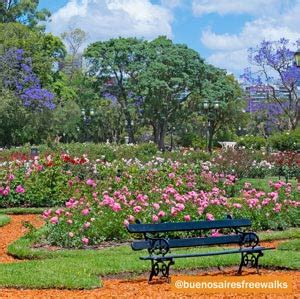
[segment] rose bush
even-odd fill
[[[99,163],[97,169],[109,169],[104,181],[91,179],[82,181],[78,178],[69,182],[69,192],[74,195],[65,203],[65,207],[57,210],[47,209],[43,215],[47,223],[46,239],[49,243],[65,247],[79,247],[98,244],[104,240],[126,239],[128,235],[124,226],[134,222],[138,219],[143,222],[180,221],[210,220],[223,218],[228,214],[238,217],[249,217],[253,222],[253,229],[283,229],[289,226],[299,225],[299,192],[290,185],[283,182],[270,182],[271,192],[254,189],[248,182],[240,191],[236,187],[236,177],[232,175],[224,175],[220,173],[213,173],[210,169],[210,163],[203,163],[199,165],[191,165],[158,158],[146,164],[141,164],[137,161],[126,161],[125,165],[116,169],[109,163],[105,162]],[[215,235],[221,232],[215,231]]]

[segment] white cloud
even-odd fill
[[[168,8],[153,4],[148,0],[70,0],[67,4],[52,15],[52,20],[47,29],[57,35],[59,35],[71,26],[80,28],[88,33],[91,42],[98,40],[104,40],[120,36],[124,37],[135,36],[150,39],[154,38],[159,35],[163,35],[172,36],[172,30],[171,25],[173,18],[171,11]]]
[[[283,37],[295,41],[300,38],[300,1],[289,10],[279,16],[259,16],[252,21],[244,23],[244,26],[239,34],[218,34],[209,29],[202,31],[201,40],[206,47],[214,51],[207,59],[207,61],[220,67],[228,69],[236,73],[241,73],[244,68],[249,64],[247,60],[247,48],[258,45],[263,40],[278,40]]]

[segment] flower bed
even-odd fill
[[[239,184],[236,176],[218,160],[194,163],[163,158],[158,156],[147,162],[142,162],[137,159],[122,159],[109,162],[104,158],[92,161],[85,155],[77,157],[64,153],[60,155],[47,155],[29,160],[18,160],[1,163],[0,170],[2,185],[0,189],[0,207],[23,206],[48,206],[43,215],[47,222],[46,237],[48,243],[65,247],[79,247],[98,244],[104,240],[122,240],[128,237],[125,226],[139,218],[142,222],[208,220],[224,218],[228,214],[238,217],[246,217],[252,219],[254,229],[283,229],[287,227],[299,225],[299,191],[296,186],[283,182],[270,182],[271,191],[257,190],[247,183],[243,186]],[[270,167],[262,160],[251,164]],[[213,231],[212,235],[219,235],[221,231]],[[58,209],[51,208],[52,206],[62,206]]]

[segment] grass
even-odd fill
[[[1,215],[0,213],[0,227],[1,227],[9,223],[10,223],[11,220],[9,216],[5,215]]]
[[[299,238],[300,240],[300,228],[291,228],[281,231],[266,231],[258,233],[259,236],[261,241],[268,241],[284,239],[295,239]]]
[[[270,180],[274,182],[279,181],[279,178],[277,177],[271,176],[273,177],[266,177],[261,179],[259,178],[244,178],[239,180],[236,185],[238,189],[241,189],[243,186],[245,182],[251,183],[254,189],[264,190],[266,192],[270,192],[271,190],[269,183]],[[291,183],[293,187],[297,186],[297,180],[295,179],[289,179],[289,183]],[[281,177],[281,181],[284,181],[285,183],[285,178],[283,177]]]
[[[28,208],[4,208],[0,209],[0,214],[16,215],[27,214],[39,214],[43,213],[44,210],[49,208],[40,207],[38,208],[30,208],[26,207]]]
[[[290,242],[285,242],[281,244],[278,245],[280,246],[278,246],[280,250],[296,251],[300,251],[300,239],[296,239],[292,240],[288,241]]]
[[[43,233],[43,228],[29,233],[10,245],[8,249],[9,253],[21,258],[29,258],[31,260],[20,263],[4,264],[0,264],[0,286],[5,287],[42,288],[93,289],[91,288],[101,287],[101,279],[98,277],[125,272],[129,272],[133,275],[137,275],[150,270],[150,262],[143,261],[139,260],[139,256],[145,255],[145,252],[135,252],[128,246],[122,246],[98,250],[66,250],[50,251],[43,249],[32,249],[31,245],[39,240]],[[265,267],[278,267],[290,269],[300,269],[300,244],[299,240],[295,239],[282,244],[284,250],[280,250],[266,251],[264,256],[260,261],[261,265]],[[240,256],[236,254],[199,258],[178,259],[173,269],[185,269],[206,268],[218,266],[238,266],[240,261]],[[284,236],[295,237],[299,237],[300,229],[291,229],[285,232],[273,232],[262,234],[262,239],[278,239]],[[216,250],[216,247],[187,250],[178,250],[178,252],[205,252],[211,250]],[[286,250],[293,250],[293,254],[287,254]],[[222,246],[217,248],[221,250]]]

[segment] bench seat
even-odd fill
[[[212,252],[202,253],[181,254],[172,255],[158,256],[160,255],[144,256],[139,258],[142,260],[169,260],[175,258],[199,257],[202,256],[211,256],[227,254],[239,253],[254,252],[259,252],[265,250],[269,250],[276,249],[273,247],[266,247],[256,246],[258,247],[250,248],[244,248],[228,250]]]

